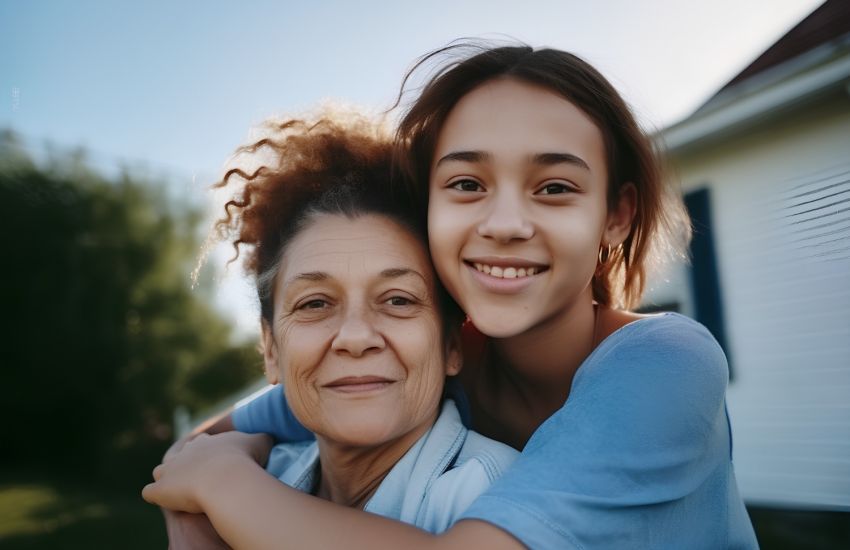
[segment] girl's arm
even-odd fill
[[[247,402],[205,421],[193,429],[191,433],[175,441],[164,455],[163,462],[184,447],[188,441],[203,433],[211,435],[232,431],[255,434],[260,433],[270,434],[277,442],[290,442],[311,440],[315,437],[310,431],[303,427],[288,407],[280,385],[270,386]]]
[[[208,550],[225,550],[230,548],[215,530],[205,514],[191,514],[183,512],[174,512],[167,509],[163,509],[170,550],[187,550],[201,548]]]
[[[270,386],[269,389],[235,410],[230,410],[205,422],[194,429],[192,433],[176,441],[168,450],[163,458],[163,462],[167,462],[177,454],[187,443],[200,434],[216,434],[235,431],[258,433],[270,433],[279,440],[288,441],[309,439],[313,437],[311,433],[302,427],[292,414],[285,402],[281,386]],[[171,548],[214,548],[227,546],[219,538],[206,515],[200,514],[176,513],[163,508],[169,541]],[[257,456],[264,465],[268,457],[267,451],[264,456]]]
[[[167,508],[192,512],[206,512],[217,532],[234,548],[360,548],[372,550],[379,548],[458,548],[483,547],[515,550],[524,548],[516,539],[495,526],[476,520],[462,521],[443,535],[435,536],[406,524],[354,509],[342,507],[295,490],[274,479],[257,464],[255,443],[242,434],[226,434],[222,436],[200,436],[154,471],[156,482],[143,489],[143,496],[147,501]]]
[[[298,491],[280,483],[269,483],[269,476],[254,465],[246,464],[252,468],[239,469],[240,474],[227,476],[221,485],[213,489],[221,495],[208,497],[210,519],[223,538],[235,548],[269,549],[290,548],[341,548],[371,550],[404,548],[408,550],[423,549],[460,549],[479,548],[517,550],[524,548],[516,539],[493,525],[475,520],[461,521],[444,534],[435,536],[410,525],[352,508],[343,507]],[[250,511],[243,505],[247,502],[257,503],[254,511]]]

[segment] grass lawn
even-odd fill
[[[120,492],[86,486],[79,482],[59,481],[32,478],[12,480],[4,474],[0,481],[0,549],[81,549],[104,548],[141,549],[167,548],[167,540],[161,514],[156,508],[144,502],[137,491]]]

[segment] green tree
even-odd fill
[[[196,409],[210,404],[259,375],[258,357],[252,345],[231,345],[230,326],[213,310],[203,294],[191,289],[188,274],[198,247],[199,210],[166,194],[163,186],[135,179],[127,174],[109,181],[86,167],[81,154],[43,168],[30,161],[8,133],[0,139],[0,243],[3,255],[3,345],[0,351],[4,453],[0,461],[12,466],[59,467],[66,471],[139,485],[171,440],[172,413],[179,403]]]

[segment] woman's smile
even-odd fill
[[[346,394],[356,394],[373,393],[387,389],[397,381],[380,376],[346,376],[323,385],[322,387],[331,391]]]

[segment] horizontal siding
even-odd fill
[[[841,164],[770,184],[771,193],[762,200],[756,200],[738,210],[738,230],[748,237],[726,243],[726,261],[738,266],[733,287],[737,331],[736,360],[746,386],[740,388],[733,409],[736,444],[736,466],[742,493],[752,501],[793,503],[850,509],[850,358],[850,164]]]
[[[850,510],[850,138],[850,102],[843,96],[793,120],[681,160],[679,171],[685,190],[709,185],[714,202],[712,208],[730,355],[735,377],[729,388],[727,401],[733,428],[736,475],[742,495],[750,503],[797,508]],[[689,303],[687,285],[675,284],[658,292],[665,300]],[[680,281],[682,275],[672,275],[669,280]]]
[[[753,227],[747,239],[730,242],[726,252],[731,261],[747,267],[735,276],[739,333],[747,335],[745,340],[738,339],[737,358],[747,369],[748,388],[741,388],[734,411],[736,440],[740,442],[735,460],[742,492],[752,500],[764,502],[779,501],[850,509],[850,350],[850,165],[841,164],[811,172],[770,186],[774,192],[749,206],[750,216],[740,218],[741,232]]]

